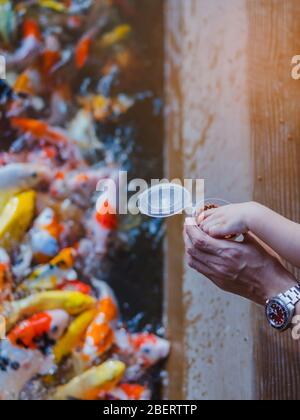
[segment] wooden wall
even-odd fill
[[[291,79],[291,57],[300,53],[300,2],[295,0],[165,0],[166,44],[166,130],[168,163],[165,171],[171,177],[206,178],[206,196],[222,198],[234,202],[256,199],[293,218],[300,221],[299,166],[300,142],[300,83]],[[175,344],[169,366],[170,383],[167,398],[224,399],[295,399],[300,397],[299,349],[289,335],[277,336],[266,327],[262,309],[240,299],[220,292],[205,279],[185,267],[181,237],[182,221],[175,218],[170,222],[167,245],[166,286],[167,299],[166,310],[170,334]]]

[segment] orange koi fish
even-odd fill
[[[24,133],[28,133],[32,135],[35,139],[43,140],[50,143],[61,144],[68,144],[68,139],[58,128],[54,128],[42,121],[32,119],[15,117],[11,119],[11,123],[13,127]]]
[[[103,289],[103,295],[99,301],[97,307],[97,314],[87,330],[81,354],[83,361],[89,364],[108,350],[114,344],[114,333],[113,324],[116,320],[118,316],[118,308],[112,293],[106,285]]]
[[[88,59],[93,40],[96,34],[96,30],[92,29],[85,34],[83,36],[79,41],[76,47],[75,52],[75,60],[76,66],[78,69],[82,69],[86,63]]]

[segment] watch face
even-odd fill
[[[290,318],[290,313],[288,308],[283,302],[278,299],[273,299],[268,302],[266,308],[266,315],[268,320],[272,327],[278,330],[282,331],[286,329],[288,327]]]

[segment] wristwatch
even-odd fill
[[[283,331],[287,330],[290,326],[294,315],[296,306],[300,301],[300,284],[293,287],[286,292],[278,295],[278,296],[271,299],[266,302],[266,316],[269,323],[272,327],[278,331]]]

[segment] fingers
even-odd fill
[[[202,251],[201,251],[195,247],[192,247],[187,249],[187,254],[198,261],[199,262],[204,265],[209,269],[211,270],[212,275],[214,271],[215,273],[216,266],[217,268],[220,264],[220,257],[213,255],[213,254]]]
[[[195,270],[201,274],[209,278],[211,277],[213,273],[212,272],[206,265],[195,258],[194,258],[191,256],[189,256],[188,259],[188,263],[189,267]]]
[[[218,209],[216,208],[212,208],[214,209],[205,210],[200,213],[198,217],[198,223],[200,224],[205,220],[209,218],[214,215]]]
[[[224,239],[224,241],[213,238],[208,235],[204,232],[197,226],[195,222],[194,223],[188,218],[185,225],[185,231],[187,236],[191,242],[193,246],[197,248],[198,250],[216,255],[218,255],[220,249],[225,249],[228,245]]]

